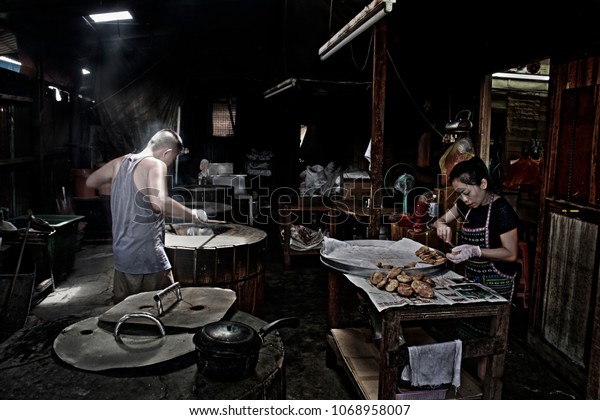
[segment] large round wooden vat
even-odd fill
[[[178,201],[188,203],[193,202],[204,206],[207,203],[218,203],[231,205],[232,199],[234,195],[234,190],[232,186],[214,185],[207,185],[203,186],[199,185],[191,185],[187,186],[179,186],[174,188],[172,192],[172,197]]]
[[[189,230],[194,228],[194,224],[174,224],[177,234],[167,232],[165,242],[166,251],[172,265],[175,280],[183,286],[204,286],[228,288],[236,292],[237,298],[234,308],[256,315],[261,312],[264,301],[264,275],[266,255],[266,232],[249,226],[228,223],[213,225],[218,229],[224,228],[224,232],[214,235],[209,231],[201,232],[195,236],[187,236]]]

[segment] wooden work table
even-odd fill
[[[330,268],[328,276],[328,327],[330,331],[327,338],[328,344],[328,357],[335,357],[339,365],[343,366],[359,392],[366,399],[395,399],[397,378],[400,374],[400,350],[403,345],[400,341],[403,336],[403,323],[411,321],[423,321],[457,319],[484,317],[490,319],[490,333],[487,337],[462,342],[462,359],[478,358],[478,370],[484,373],[478,383],[481,399],[501,399],[505,355],[508,344],[508,333],[510,306],[509,302],[495,303],[464,303],[449,305],[430,305],[394,307],[381,311],[381,341],[378,350],[372,342],[370,352],[378,356],[379,371],[366,376],[372,381],[378,374],[377,384],[365,385],[356,369],[351,369],[345,354],[351,353],[335,338],[335,333],[341,331],[342,325],[340,318],[340,289],[345,282],[354,287],[341,271]],[[473,398],[473,396],[464,396],[464,398]],[[364,298],[368,301],[368,295]]]

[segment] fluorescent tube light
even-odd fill
[[[114,21],[129,20],[133,19],[133,18],[129,11],[118,11],[120,12],[115,12],[96,14],[90,14],[89,17],[96,23],[101,23]]]
[[[320,60],[324,61],[355,38],[373,25],[387,14],[392,11],[392,7],[396,0],[374,0],[369,4],[360,13],[339,31],[326,43],[319,49]]]
[[[20,66],[22,65],[22,63],[18,61],[5,56],[0,56],[0,61],[4,61],[8,63],[13,64]]]
[[[264,99],[266,99],[289,89],[295,86],[298,79],[292,78],[286,80],[272,88],[267,90],[263,94]]]
[[[527,80],[548,81],[550,76],[544,75],[540,75],[520,73],[512,73],[500,72],[498,73],[493,73],[491,77],[498,78],[505,78],[510,79]]]
[[[2,68],[15,72],[20,72],[21,66],[21,62],[18,61],[5,56],[0,56],[0,68]]]
[[[320,56],[321,60],[324,61],[359,35],[369,28],[376,22],[383,17],[386,13],[384,9],[382,9],[375,15],[368,20],[362,25],[356,29],[341,41],[328,51]]]

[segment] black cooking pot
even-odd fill
[[[220,321],[209,323],[194,335],[193,340],[196,349],[198,369],[201,374],[209,378],[222,381],[232,381],[244,379],[254,372],[258,361],[259,353],[263,343],[263,338],[270,332],[278,328],[287,327],[296,328],[299,324],[299,319],[291,317],[277,320],[266,325],[258,331],[247,325],[236,321]]]

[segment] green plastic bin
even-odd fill
[[[73,266],[76,252],[78,251],[80,241],[79,232],[79,222],[83,220],[85,216],[75,215],[67,215],[35,214],[35,216],[48,222],[55,230],[54,232],[45,234],[46,238],[46,242],[45,247],[35,246],[31,247],[39,273],[48,273],[45,275],[51,275],[55,281],[64,279]],[[29,216],[20,216],[9,220],[18,228],[26,228]]]

